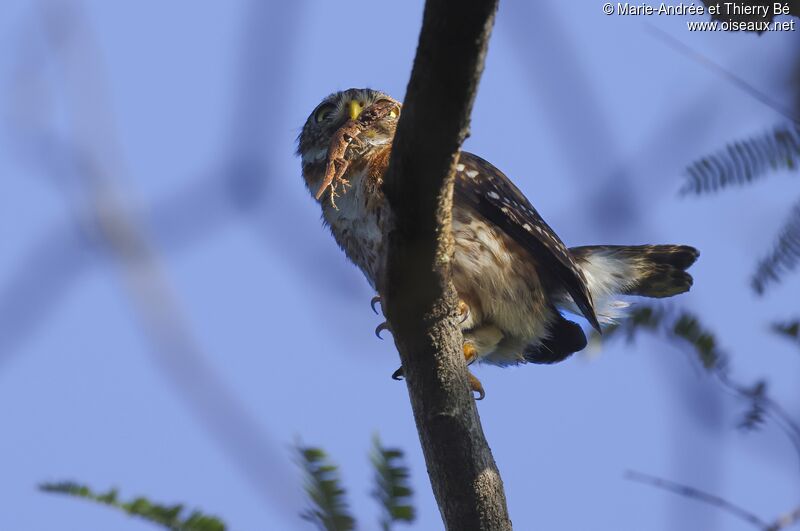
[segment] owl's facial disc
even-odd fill
[[[328,157],[331,141],[337,133],[348,121],[357,119],[366,108],[381,100],[387,100],[397,103],[398,108],[363,130],[359,136],[360,145],[350,147],[358,151],[349,151],[348,160],[354,160],[351,156],[362,157],[370,157],[374,149],[380,149],[392,143],[400,110],[400,103],[381,91],[369,89],[350,89],[332,94],[324,99],[310,114],[298,139],[298,154],[302,157],[303,175],[310,190],[316,191],[320,185],[319,172],[320,165],[324,166]]]

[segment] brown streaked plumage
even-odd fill
[[[619,295],[665,297],[688,291],[693,280],[685,271],[698,257],[697,249],[683,245],[590,246],[568,249],[514,184],[492,164],[470,153],[461,152],[454,187],[452,232],[455,244],[452,280],[461,300],[464,352],[468,362],[480,361],[498,365],[525,363],[551,363],[563,360],[587,345],[582,328],[562,315],[562,309],[582,315],[599,331],[601,323],[613,322],[627,304],[613,299]],[[302,173],[308,189],[320,202],[323,218],[340,246],[379,294],[384,291],[387,235],[392,227],[392,214],[383,195],[382,187],[401,104],[384,93],[368,89],[350,89],[327,96],[310,115],[299,138],[298,154],[302,157]],[[472,387],[482,395],[480,383],[472,377]]]

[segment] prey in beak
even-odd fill
[[[328,153],[325,175],[319,188],[315,195],[316,200],[320,199],[326,188],[330,188],[331,205],[336,208],[335,199],[338,195],[336,191],[338,184],[345,188],[350,184],[343,177],[350,163],[346,157],[347,151],[354,143],[358,146],[363,145],[359,137],[372,125],[389,115],[397,116],[399,109],[397,104],[388,100],[381,100],[371,105],[365,109],[359,102],[351,100],[347,104],[347,111],[350,119],[341,126],[332,137]]]

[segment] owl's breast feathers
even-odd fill
[[[572,262],[571,256],[559,239],[538,215],[522,194],[494,166],[464,151],[457,168],[454,197],[452,230],[455,244],[453,282],[461,299],[468,303],[472,312],[471,321],[475,326],[490,321],[512,336],[531,338],[544,336],[553,314],[548,294],[554,290],[567,290],[578,301],[584,300],[583,308],[589,308],[586,316],[594,316],[581,272]],[[364,273],[373,287],[381,291],[385,271],[387,234],[391,228],[391,213],[381,189],[391,148],[387,147],[354,162],[345,175],[351,186],[333,205],[323,200],[323,215],[338,243],[350,258]]]
[[[336,241],[346,254],[364,273],[372,287],[380,291],[385,268],[386,248],[385,244],[391,221],[388,207],[382,189],[383,177],[389,162],[390,145],[352,162],[344,177],[349,182],[344,191],[336,200],[335,207],[327,197],[322,198],[323,219],[330,229]],[[324,163],[311,166],[305,170],[321,177],[325,170]]]

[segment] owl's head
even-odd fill
[[[325,98],[310,114],[298,138],[298,155],[302,157],[303,174],[310,188],[314,184],[309,182],[318,166],[324,166],[333,135],[349,120],[357,118],[364,109],[381,100],[386,100],[401,104],[383,92],[367,88],[352,88],[334,93]],[[364,144],[359,151],[359,156],[366,157],[373,151],[392,142],[397,124],[397,114],[393,112],[370,126],[358,139]]]

